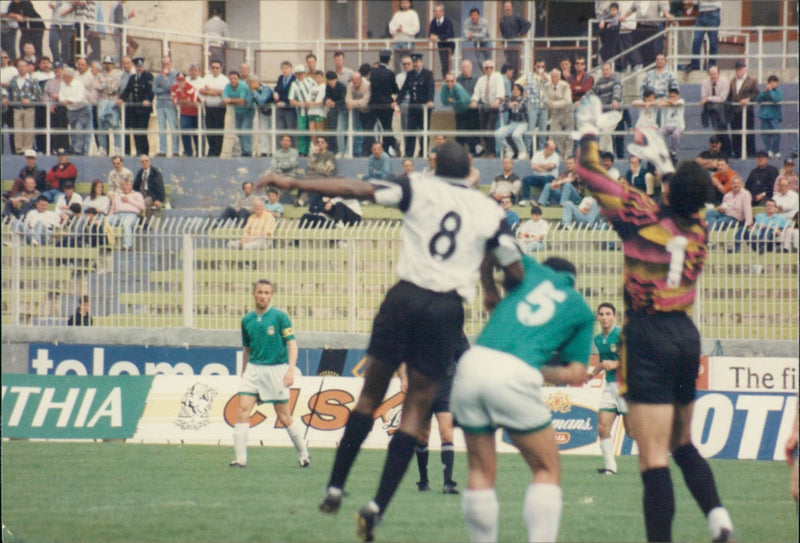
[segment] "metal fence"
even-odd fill
[[[251,287],[256,278],[268,278],[276,284],[275,305],[289,311],[296,329],[304,331],[366,333],[387,289],[397,280],[394,271],[401,245],[401,221],[367,222],[352,227],[308,229],[291,220],[281,221],[268,248],[251,250],[229,248],[229,243],[242,235],[237,225],[222,225],[196,219],[171,219],[136,228],[132,250],[125,251],[112,246],[69,247],[76,233],[53,234],[49,243],[31,247],[6,224],[2,230],[2,324],[39,326],[65,325],[82,295],[89,295],[95,327],[137,327],[215,329],[237,330],[242,316],[252,308]],[[746,243],[736,240],[736,230],[712,232],[710,252],[700,282],[693,316],[704,337],[724,339],[798,339],[798,253],[783,252],[780,244],[761,255]],[[610,229],[567,229],[554,225],[538,258],[556,255],[571,259],[579,270],[577,285],[591,307],[608,300],[621,308],[622,251],[618,237]],[[485,322],[480,286],[475,284],[475,300],[466,307],[466,332],[477,333]]]

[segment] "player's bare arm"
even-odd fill
[[[296,340],[292,339],[287,342],[286,344],[288,352],[288,369],[284,377],[283,382],[285,387],[290,387],[294,384],[295,369],[298,357],[298,346]]]
[[[581,385],[585,382],[587,373],[585,364],[578,362],[571,362],[566,365],[552,366],[548,365],[541,368],[542,375],[547,383],[558,384]]]
[[[248,347],[243,347],[243,358],[242,375],[244,375],[245,370],[246,370],[249,359],[250,353],[250,348]]]
[[[375,188],[371,183],[345,178],[306,179],[302,180],[290,179],[271,173],[263,177],[256,185],[256,190],[261,190],[270,186],[283,190],[299,189],[301,191],[317,192],[331,196],[337,196],[375,202]]]

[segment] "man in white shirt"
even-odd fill
[[[48,210],[49,201],[46,196],[41,195],[37,200],[34,208],[26,214],[24,222],[20,221],[15,222],[15,232],[26,235],[26,240],[30,245],[37,246],[48,241],[50,232],[61,225],[61,219],[55,211]]]
[[[479,114],[479,129],[495,131],[500,106],[505,98],[505,88],[503,76],[495,71],[494,61],[488,60],[483,63],[484,74],[480,77],[476,83],[470,108],[478,108]],[[495,158],[495,140],[493,136],[484,136],[486,158]]]
[[[777,214],[791,221],[798,212],[798,193],[789,189],[789,179],[777,179],[776,186],[777,190],[773,195],[773,199],[777,206]]]
[[[522,186],[519,205],[526,206],[530,198],[530,188],[533,187],[543,188],[546,184],[554,180],[558,175],[558,171],[561,159],[556,149],[554,141],[550,139],[546,143],[543,149],[536,152],[531,161],[531,167],[535,174],[522,178]]]
[[[74,216],[70,208],[74,203],[82,206],[83,202],[82,196],[74,190],[74,184],[68,180],[62,187],[64,192],[56,199],[55,206],[55,211],[59,216],[61,223],[66,223]]]
[[[211,73],[206,75],[203,81],[204,85],[198,88],[201,98],[205,105],[205,127],[210,130],[222,130],[224,125],[226,109],[222,102],[222,94],[229,81],[228,77],[221,73],[222,67],[220,60],[212,60],[210,67]],[[207,156],[218,157],[222,150],[223,134],[207,134],[208,152]]]
[[[72,154],[83,155],[88,153],[90,142],[90,133],[82,133],[78,131],[89,131],[92,127],[92,117],[88,94],[85,86],[78,79],[74,69],[64,68],[63,79],[59,94],[59,102],[66,107],[68,120],[70,129],[77,132],[70,135],[72,150]]]

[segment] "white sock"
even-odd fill
[[[523,517],[527,526],[529,542],[552,542],[556,541],[558,534],[562,509],[562,491],[560,486],[554,484],[532,483],[527,489],[523,506]]]
[[[710,531],[713,539],[719,536],[722,529],[725,528],[732,532],[733,530],[732,521],[727,510],[723,507],[720,506],[713,509],[708,514],[707,519]]]
[[[462,509],[467,525],[470,542],[497,542],[499,507],[496,494],[494,489],[476,490],[467,489],[462,494]]]
[[[292,424],[288,427],[286,429],[295,448],[298,452],[298,457],[302,459],[308,456],[308,451],[303,436],[303,426],[299,420],[294,420]]]
[[[603,458],[605,469],[613,470],[615,473],[617,470],[617,466],[614,454],[613,440],[610,437],[605,439],[600,439],[599,444]]]
[[[236,461],[241,464],[246,464],[247,460],[247,445],[249,429],[249,422],[245,422],[243,423],[236,423],[234,427],[234,446]]]

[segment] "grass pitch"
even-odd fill
[[[317,511],[333,460],[333,449],[312,450],[313,467],[300,470],[292,448],[250,448],[247,469],[227,468],[232,452],[231,447],[6,441],[2,443],[2,520],[5,527],[3,541],[34,543],[45,542],[322,542],[355,541],[355,511],[374,494],[385,455],[384,451],[362,450],[348,482],[348,495],[338,516],[323,515]],[[645,537],[641,508],[641,485],[634,457],[619,458],[620,474],[615,477],[598,476],[599,457],[562,456],[564,505],[559,541],[602,542],[642,541]],[[776,543],[798,541],[797,512],[788,490],[789,468],[780,462],[711,461],[724,504],[730,509],[740,541]],[[441,495],[438,452],[432,452],[429,467],[433,492],[419,493],[416,488],[417,472],[414,459],[376,535],[376,541],[467,541],[459,496]],[[499,541],[524,541],[526,536],[520,510],[529,475],[519,455],[500,455],[497,491],[501,506]],[[686,489],[679,471],[673,469],[677,511],[672,531],[676,541],[709,541],[705,519]],[[463,486],[466,481],[465,454],[456,455],[455,479]]]

